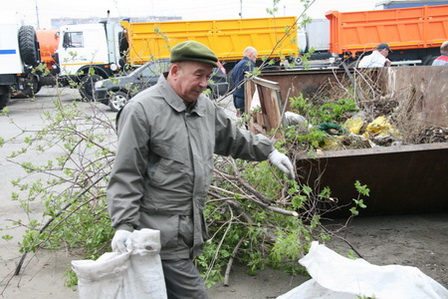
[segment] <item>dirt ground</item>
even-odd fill
[[[442,213],[434,214],[368,217],[356,217],[345,237],[368,262],[379,265],[396,264],[416,267],[448,289],[448,211]],[[0,185],[0,228],[10,227],[0,232],[0,235],[9,234],[15,237],[11,242],[0,238],[0,298],[78,298],[77,292],[66,287],[64,273],[70,266],[70,261],[79,257],[70,256],[67,252],[41,252],[36,255],[28,255],[19,276],[12,275],[21,256],[17,251],[22,231],[13,228],[11,220],[24,217],[17,203],[10,200],[11,189],[10,180],[24,173],[6,160],[6,154],[19,149],[19,144],[12,144],[7,148],[0,148],[0,171],[3,181]],[[267,269],[254,276],[247,276],[245,266],[234,266],[230,277],[229,286],[225,287],[220,282],[209,290],[210,299],[248,298],[275,298],[298,286],[310,278],[303,276],[293,277],[283,272]],[[27,123],[28,127],[37,126],[40,121],[35,115],[37,109],[44,109],[44,101],[29,102],[16,100],[9,106],[11,113],[20,124]],[[0,137],[7,138],[17,133],[17,130],[6,117],[0,117]],[[349,248],[345,242],[335,239],[326,246],[344,255]],[[50,90],[44,90],[42,97],[51,95]]]
[[[368,262],[379,265],[396,264],[416,267],[448,289],[448,212],[439,214],[369,217],[356,219],[345,237]],[[77,292],[64,286],[64,273],[69,266],[71,260],[76,258],[64,252],[51,253],[47,252],[39,253],[36,257],[29,256],[20,275],[11,277],[12,272],[21,255],[13,251],[13,246],[8,247],[2,243],[0,247],[2,257],[6,252],[11,258],[2,260],[2,266],[0,270],[0,286],[4,298],[77,298]],[[270,269],[262,271],[257,276],[249,276],[244,266],[239,265],[233,268],[227,288],[221,282],[209,289],[210,299],[247,298],[245,299],[274,298],[298,286],[310,278],[303,276],[297,276],[293,277],[283,272]],[[348,249],[347,244],[334,240],[327,246],[342,254]]]

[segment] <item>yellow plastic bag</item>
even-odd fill
[[[400,137],[400,135],[399,131],[394,128],[393,127],[385,116],[379,116],[381,117],[377,117],[374,121],[367,125],[366,130],[362,136],[369,139],[373,137],[374,136],[389,136]]]
[[[354,134],[359,134],[361,129],[362,128],[364,124],[364,120],[360,117],[355,117],[353,118],[347,119],[343,126],[344,129]]]

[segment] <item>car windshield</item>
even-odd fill
[[[152,61],[137,69],[133,71],[130,75],[131,76],[139,75],[143,77],[149,77],[158,76],[162,73],[168,70],[169,66],[170,63],[168,59],[162,59],[158,60]]]

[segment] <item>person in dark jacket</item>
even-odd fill
[[[244,57],[235,66],[232,72],[232,83],[235,90],[233,96],[234,105],[237,110],[237,114],[238,116],[245,112],[245,96],[244,81],[246,74],[252,72],[255,68],[255,64],[257,57],[257,50],[253,47],[247,47],[243,53]]]
[[[443,42],[440,48],[441,55],[434,60],[432,64],[432,66],[447,66],[448,64],[448,41],[444,41],[446,42]]]
[[[172,47],[169,72],[161,75],[157,84],[143,91],[130,100],[117,114],[118,147],[107,190],[108,206],[112,221],[112,225],[116,231],[111,243],[113,251],[124,252],[130,250],[125,243],[132,231],[146,228],[159,230],[161,237],[161,249],[160,254],[168,298],[207,298],[207,294],[198,270],[191,259],[201,253],[207,234],[204,212],[205,200],[213,174],[214,154],[230,156],[247,160],[260,161],[268,159],[293,179],[295,173],[291,162],[287,156],[274,149],[271,140],[262,134],[255,135],[234,125],[229,116],[218,105],[203,94],[213,70],[217,65],[218,58],[211,50],[202,44],[194,41],[187,41]]]

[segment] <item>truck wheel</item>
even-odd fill
[[[117,112],[129,101],[129,97],[128,96],[125,92],[121,91],[117,91],[110,95],[108,104],[112,111]]]
[[[22,97],[33,98],[37,93],[40,89],[40,85],[36,77],[32,76],[30,80],[27,82],[26,82],[24,87],[22,91],[15,97]]]
[[[40,82],[38,82],[37,86],[34,93],[36,94],[40,91],[43,86],[44,85]]]
[[[2,108],[5,108],[10,99],[11,95],[11,94],[8,87],[3,87],[5,88],[0,88],[0,111],[4,109]]]
[[[120,56],[125,57],[126,57],[127,53],[129,49],[129,44],[125,33],[123,32],[119,32],[118,39],[119,37],[119,48]]]
[[[82,77],[80,81],[80,88],[79,90],[81,95],[83,99],[88,99],[86,100],[93,101],[94,99],[94,86],[96,82],[103,79],[101,76],[97,75],[89,75]]]
[[[22,60],[25,64],[30,66],[35,67],[40,63],[40,52],[36,34],[33,26],[22,26],[19,30],[19,46]]]

